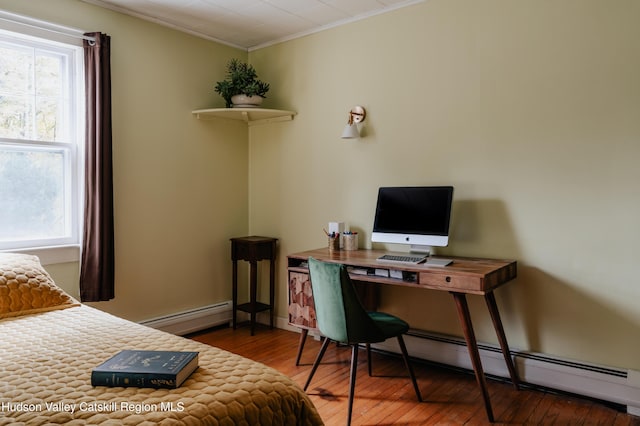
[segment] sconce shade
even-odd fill
[[[354,106],[349,113],[349,119],[347,124],[342,133],[341,138],[346,139],[350,139],[359,138],[360,134],[359,128],[357,127],[357,123],[361,123],[366,118],[366,112],[364,108],[360,106]]]
[[[346,139],[350,139],[357,138],[361,135],[359,135],[359,131],[356,124],[354,123],[352,124],[347,124],[344,129],[342,133],[341,138]]]

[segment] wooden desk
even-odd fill
[[[394,271],[403,278],[395,278],[351,273],[350,277],[357,283],[395,285],[425,289],[447,291],[453,296],[473,367],[476,379],[481,391],[489,421],[494,420],[485,378],[466,298],[467,294],[481,295],[485,298],[510,376],[516,389],[520,388],[519,383],[501,320],[493,291],[516,277],[517,271],[516,261],[502,260],[448,257],[455,261],[447,267],[430,266],[426,264],[412,265],[400,265],[377,262],[377,257],[385,253],[384,251],[368,250],[346,251],[331,251],[324,248],[288,255],[289,303],[289,323],[302,329],[296,365],[299,361],[309,329],[316,329],[315,308],[313,304],[313,295],[305,261],[310,257],[323,261],[344,264],[362,271],[380,268]]]
[[[231,238],[231,258],[233,263],[232,276],[232,320],[234,330],[237,324],[237,310],[241,310],[250,314],[251,334],[253,336],[256,323],[256,314],[261,311],[270,310],[270,327],[273,328],[274,320],[275,267],[276,249],[277,238],[254,236]],[[269,304],[261,303],[257,301],[257,261],[262,260],[270,260],[270,293]],[[238,305],[237,274],[238,276],[238,260],[244,260],[250,262],[250,302]]]

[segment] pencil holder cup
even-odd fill
[[[358,235],[356,234],[345,234],[344,236],[343,234],[344,246],[344,250],[350,251],[354,250],[358,250]]]
[[[328,247],[330,252],[333,251],[338,251],[340,248],[340,236],[341,235],[337,234],[334,236],[329,235],[328,238]]]

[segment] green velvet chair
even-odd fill
[[[331,340],[336,342],[352,346],[347,425],[351,422],[352,409],[356,378],[358,351],[358,344],[366,344],[369,376],[372,372],[371,367],[370,344],[384,341],[389,338],[397,337],[405,364],[409,372],[418,401],[422,400],[415,376],[409,360],[405,344],[402,335],[408,331],[409,325],[401,319],[392,315],[380,312],[367,312],[360,302],[349,276],[345,266],[340,264],[323,262],[309,257],[309,268],[317,319],[317,324],[320,331],[325,337],[324,341],[313,365],[306,383],[303,389],[306,391]]]

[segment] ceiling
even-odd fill
[[[81,0],[86,2],[151,21],[202,37],[236,47],[249,50],[302,36],[371,16],[421,2],[425,0]]]

